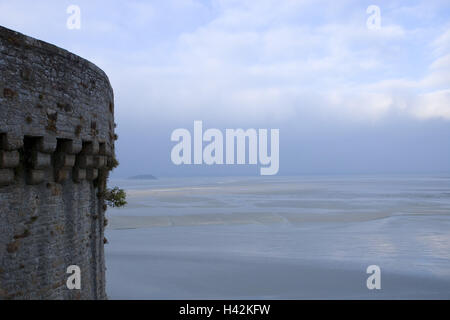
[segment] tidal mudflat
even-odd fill
[[[110,223],[106,232],[109,243],[106,247],[107,279],[107,292],[111,299],[244,299],[248,298],[263,299],[411,299],[450,299],[450,180],[449,176],[326,176],[299,177],[248,177],[163,179],[147,181],[117,180],[111,183],[127,189],[129,205],[121,209],[110,209],[107,214]],[[377,264],[381,269],[381,290],[368,290],[366,286],[366,267]]]

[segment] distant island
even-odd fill
[[[144,174],[142,175],[138,175],[130,177],[127,179],[134,180],[156,180],[158,179],[154,176],[150,174]]]

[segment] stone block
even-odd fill
[[[60,183],[68,179],[69,175],[69,169],[65,168],[58,170],[57,171],[55,174],[55,181],[59,183]]]
[[[95,180],[98,176],[98,169],[93,168],[90,168],[86,169],[86,180],[90,181]]]
[[[102,155],[108,156],[112,154],[112,150],[110,145],[107,143],[101,143],[99,147],[99,154]]]
[[[63,152],[70,154],[78,154],[82,149],[82,141],[80,140],[68,140],[70,141],[65,141],[63,145]]]
[[[50,135],[42,137],[41,137],[38,142],[38,150],[41,152],[47,153],[51,153],[54,152],[57,146],[57,140],[55,136],[51,136]]]
[[[99,142],[96,140],[86,143],[84,150],[83,148],[83,153],[90,154],[90,155],[94,155],[99,153]]]
[[[20,155],[18,151],[8,151],[0,150],[0,168],[14,168],[18,166],[20,162]]]
[[[23,136],[18,134],[12,133],[6,133],[4,135],[1,148],[10,151],[19,149],[24,146],[23,145]]]
[[[0,186],[5,186],[13,183],[14,181],[15,176],[14,174],[14,170],[10,169],[0,169]]]
[[[47,168],[51,166],[51,155],[46,153],[38,152],[34,151],[32,155],[32,165],[33,169],[42,169]]]
[[[73,167],[75,164],[76,156],[74,155],[67,154],[61,153],[57,153],[55,156],[55,161],[56,167],[60,168],[67,167]]]
[[[106,165],[107,160],[106,156],[95,156],[93,166],[96,168],[104,168]]]
[[[81,181],[86,179],[86,170],[81,168],[80,168],[77,167],[73,169],[73,180],[76,182],[81,182]]]
[[[92,167],[94,163],[92,155],[81,155],[79,156],[78,157],[78,161],[77,163],[80,168],[87,168]]]
[[[31,185],[35,185],[39,184],[43,182],[45,177],[45,172],[42,170],[36,170],[32,169],[34,170],[29,170],[27,173],[27,184]]]

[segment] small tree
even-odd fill
[[[127,204],[126,197],[126,193],[124,190],[117,187],[115,187],[111,189],[107,188],[104,194],[104,199],[107,205],[111,207],[122,207],[126,205]]]

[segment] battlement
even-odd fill
[[[105,298],[103,244],[104,214],[103,201],[99,196],[105,188],[109,170],[115,165],[114,148],[115,134],[113,90],[105,73],[95,65],[65,50],[5,28],[0,27],[0,209],[0,298]],[[68,290],[65,286],[65,268],[71,264],[79,265],[83,273],[83,289],[78,292]],[[25,236],[21,237],[22,231],[26,230]]]

